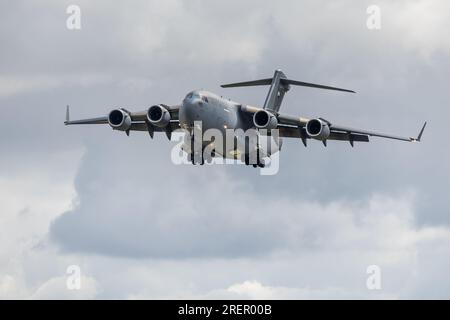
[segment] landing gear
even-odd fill
[[[244,158],[244,162],[247,166],[251,164],[252,164],[253,167],[256,168],[258,167],[263,168],[265,167],[265,162],[264,160],[260,158],[260,151],[258,150],[256,154],[256,163],[250,163],[250,157],[251,158],[249,154],[245,154]],[[255,160],[253,159],[255,158],[251,159],[251,160]]]
[[[192,138],[191,143],[191,152],[189,155],[189,161],[194,165],[199,164],[203,166],[205,162],[209,164],[212,163],[213,159],[216,155],[215,148],[214,150],[212,145],[202,146],[197,146],[197,150],[200,147],[201,151],[196,150],[194,143],[194,141]]]
[[[190,149],[191,151],[189,155],[189,159],[193,166],[194,165],[198,164],[202,165],[204,164],[203,153],[201,152],[203,148],[200,146],[201,151],[197,150],[199,148],[196,148],[194,137],[194,135],[191,135]]]
[[[193,165],[200,164],[200,165],[204,165],[205,161],[204,156],[203,158],[203,153],[198,152],[194,152],[189,154],[189,159]]]
[[[214,152],[211,153],[213,154],[206,153],[206,155],[203,149],[203,151],[200,155],[199,152],[191,153],[189,155],[189,161],[194,165],[198,164],[203,165],[206,163],[209,164],[211,164],[214,156],[215,156]]]

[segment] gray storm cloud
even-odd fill
[[[133,7],[101,1],[77,1],[82,11],[82,30],[68,31],[65,26],[67,2],[46,1],[35,4],[23,1],[1,4],[0,105],[2,113],[0,190],[5,198],[2,219],[5,248],[0,248],[0,293],[24,296],[47,297],[62,291],[59,281],[66,261],[81,260],[91,274],[88,297],[123,297],[296,296],[367,296],[364,286],[365,268],[372,263],[384,264],[389,282],[384,297],[448,297],[448,287],[441,275],[449,263],[439,252],[448,252],[448,227],[450,223],[446,198],[450,179],[446,120],[450,116],[448,86],[450,43],[447,36],[449,4],[444,1],[379,1],[383,26],[378,32],[366,29],[367,1],[285,1],[283,5],[232,1],[173,1],[137,1]],[[221,83],[271,76],[275,68],[282,68],[290,78],[356,89],[356,96],[294,87],[284,100],[283,112],[311,117],[320,116],[336,123],[407,135],[416,135],[424,119],[430,121],[421,145],[373,139],[369,144],[330,143],[326,149],[319,143],[310,143],[306,150],[299,141],[284,141],[279,174],[265,178],[245,166],[196,167],[172,165],[170,158],[171,145],[163,135],[151,140],[146,133],[119,134],[106,127],[63,127],[65,104],[71,104],[72,118],[102,115],[117,106],[140,110],[156,103],[178,103],[190,89],[201,88],[253,105],[263,104],[267,88],[220,89]],[[105,268],[141,275],[133,277],[124,272],[120,281],[126,292],[116,292],[112,274],[102,274]],[[176,276],[181,264],[186,271],[186,278],[196,284],[195,291]],[[218,270],[209,284],[196,270],[210,270],[213,265]],[[33,258],[46,268],[45,277],[32,270]],[[166,288],[155,279],[176,279]],[[331,272],[330,259],[341,261],[336,271]],[[222,272],[237,265],[241,269],[226,276]],[[34,255],[51,256],[46,263]],[[362,273],[358,279],[342,275]],[[263,264],[260,272],[252,272],[255,266]]]

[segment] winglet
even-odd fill
[[[69,105],[67,105],[66,108],[66,116],[64,124],[67,125],[70,121]]]
[[[427,123],[428,122],[425,122],[417,138],[411,138],[411,141],[414,142],[420,142],[424,131],[426,127]]]

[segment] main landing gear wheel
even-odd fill
[[[265,163],[263,159],[260,159],[259,152],[257,154],[257,163],[252,164],[253,167],[256,168],[258,167],[263,168],[265,167]],[[244,162],[247,166],[250,165],[250,157],[247,153],[244,158]]]
[[[204,164],[203,152],[204,148],[202,147],[201,146],[202,151],[201,152],[197,151],[195,151],[194,137],[192,135],[191,142],[191,147],[190,160],[193,165],[199,164],[202,165]]]
[[[203,154],[198,152],[194,152],[196,153],[190,153],[190,160],[193,165],[200,164],[200,165],[204,165],[205,161],[204,162]],[[200,159],[200,161],[197,160]]]

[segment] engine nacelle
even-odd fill
[[[260,129],[276,129],[278,125],[278,121],[276,117],[271,113],[265,110],[260,110],[255,113],[254,112],[253,121],[255,126]]]
[[[154,105],[149,108],[147,112],[147,118],[150,123],[158,127],[163,128],[167,126],[170,122],[171,118],[169,111],[167,109],[160,105]]]
[[[129,130],[131,126],[132,121],[130,116],[127,112],[122,109],[115,109],[110,112],[108,116],[108,122],[111,127],[116,130],[125,131]]]
[[[307,122],[306,127],[306,131],[308,135],[312,138],[319,140],[325,140],[329,137],[331,132],[328,124],[322,120],[318,119],[312,119]]]

